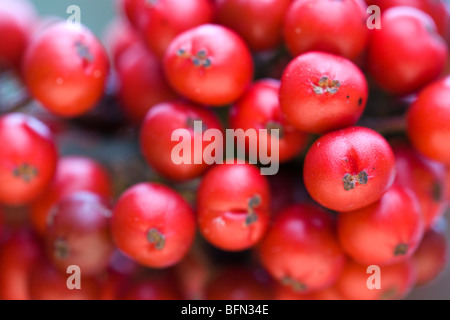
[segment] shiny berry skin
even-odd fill
[[[360,0],[348,0],[344,1],[326,0],[301,0],[297,1],[292,1],[285,18],[283,30],[284,38],[288,49],[292,56],[296,56],[305,52],[318,50],[338,55],[354,60],[361,56],[365,49],[369,39],[369,30],[366,24],[367,17],[366,12],[366,5]]]
[[[19,113],[10,113],[0,117],[0,141],[2,141],[0,148],[0,203],[8,205],[15,206],[27,204],[37,199],[51,183],[55,172],[58,159],[58,152],[54,137],[49,128],[43,123],[32,116]]]
[[[435,24],[431,17],[423,11],[410,7],[394,7],[385,11],[381,16],[381,22],[382,28],[374,30],[369,44],[367,65],[369,73],[380,87],[391,94],[401,96],[411,94],[416,92],[438,77],[444,69],[448,52],[448,48],[443,38],[437,33]]]
[[[167,79],[174,89],[180,94],[197,103],[212,106],[222,106],[232,103],[240,97],[252,80],[254,67],[250,50],[244,41],[234,32],[228,28],[214,24],[206,24],[186,31],[177,36],[168,47],[163,60],[163,65]]]
[[[345,256],[339,245],[334,228],[334,222],[331,216],[316,205],[301,203],[290,206],[277,215],[262,242],[258,247],[258,254],[262,264],[272,277],[299,293],[307,293],[324,289],[332,285],[338,278],[346,260]]]
[[[358,121],[365,109],[368,97],[368,87],[366,78],[360,69],[349,60],[343,57],[322,52],[308,52],[293,59],[285,69],[281,78],[280,97],[280,105],[287,119],[298,129],[305,132],[320,134],[354,125]]]
[[[290,124],[284,115],[281,109],[278,96],[280,84],[280,80],[271,79],[267,78],[256,81],[250,86],[244,94],[230,109],[230,125],[234,130],[241,129],[245,131],[252,129],[256,130],[257,134],[257,141],[245,144],[240,146],[243,150],[248,150],[255,145],[259,146],[260,133],[259,130],[264,129],[268,130],[267,136],[263,135],[267,140],[267,155],[272,154],[270,129],[279,129],[279,137],[278,142],[279,146],[278,155],[280,163],[293,159],[305,148],[309,138],[308,134],[300,131]]]
[[[197,215],[199,230],[205,239],[217,248],[228,251],[239,251],[249,249],[259,242],[268,228],[270,215],[270,188],[266,177],[261,175],[258,168],[250,164],[234,164],[219,164],[207,171],[203,177],[197,192]]]
[[[380,267],[379,271],[380,289],[369,289],[368,284],[369,277],[374,275],[374,271],[368,270],[369,265],[362,265],[350,260],[346,264],[342,273],[336,284],[336,288],[342,295],[345,300],[397,300],[405,298],[411,292],[414,287],[417,275],[414,265],[410,259],[390,265]],[[372,285],[374,283],[369,281]]]
[[[30,221],[34,231],[41,235],[45,234],[47,228],[48,218],[53,206],[61,199],[77,191],[89,191],[97,194],[107,199],[112,198],[113,194],[112,187],[112,179],[106,168],[99,162],[93,158],[82,156],[64,156],[59,158],[54,176],[50,185],[38,199],[30,204]]]
[[[437,162],[431,160],[423,156],[408,144],[391,144],[393,148],[395,158],[397,171],[396,176],[395,183],[409,188],[415,193],[420,204],[422,217],[423,217],[425,229],[432,227],[444,214],[447,208],[447,203],[443,196],[446,188],[445,175],[445,166]]]
[[[48,257],[61,272],[65,273],[68,267],[72,265],[77,265],[82,270],[83,276],[90,276],[97,275],[106,270],[109,265],[112,255],[114,251],[114,247],[110,233],[110,228],[111,206],[109,202],[93,192],[79,191],[61,199],[56,205],[50,216],[45,236],[45,241]]]
[[[280,45],[282,41],[282,29],[285,15],[291,1],[289,0],[271,0],[267,1],[251,0],[220,0],[216,2],[216,21],[222,25],[229,27],[238,33],[246,42],[252,51],[261,51],[273,49]]]
[[[348,212],[339,213],[337,221],[337,230],[340,243],[344,251],[356,262],[369,265],[374,264],[379,266],[393,264],[409,258],[415,251],[420,243],[424,232],[424,226],[419,203],[414,193],[408,188],[394,185],[375,203],[364,208]]]
[[[167,82],[162,67],[156,56],[140,43],[136,43],[123,52],[117,63],[117,77],[119,82],[117,95],[120,107],[132,124],[141,124],[148,110],[153,106],[162,102],[175,99],[177,96]]]
[[[146,115],[140,129],[140,147],[145,159],[150,166],[165,178],[175,181],[186,181],[200,176],[208,169],[209,165],[203,156],[206,148],[210,146],[214,146],[213,142],[201,142],[201,146],[197,149],[197,143],[205,137],[204,130],[213,129],[222,134],[222,126],[218,118],[211,110],[191,104],[187,102],[173,101],[159,103],[151,108]],[[174,131],[184,129],[190,136],[182,136],[183,141],[173,138]],[[185,153],[185,149],[176,153],[177,147],[180,143],[187,144],[186,148],[190,151],[191,156],[187,159],[184,159]],[[176,156],[183,157],[174,162]],[[183,161],[183,163],[178,163],[178,160]],[[201,121],[197,125],[194,122]]]
[[[376,202],[393,184],[395,176],[395,161],[392,149],[383,136],[371,129],[363,127],[350,127],[345,129],[334,131],[324,135],[317,139],[306,154],[303,171],[305,187],[312,198],[320,204],[332,210],[344,212],[359,209]]]
[[[140,183],[129,188],[121,195],[114,208],[111,223],[111,229],[114,242],[119,249],[134,260],[145,266],[153,268],[166,268],[179,262],[187,253],[190,249],[194,239],[196,227],[194,214],[190,206],[177,192],[166,186],[153,183]]]
[[[430,84],[419,93],[417,98],[412,104],[407,112],[407,132],[412,145],[422,154],[432,159],[446,164],[450,164],[450,150],[448,147],[448,142],[450,138],[450,107],[448,104],[450,97],[450,75]]]
[[[177,0],[159,0],[155,1],[141,0],[137,0],[137,27],[147,45],[156,56],[162,58],[171,41],[178,35],[183,32],[198,26],[212,22],[213,18],[213,8],[210,0],[186,0],[181,2]]]
[[[0,43],[0,67],[12,67],[16,69],[16,71],[20,71],[22,59],[27,46],[33,34],[33,29],[37,23],[37,13],[35,8],[31,2],[27,0],[5,0],[0,3],[0,37],[2,40]]]
[[[25,54],[23,67],[25,83],[31,94],[35,98],[49,111],[59,116],[66,117],[73,117],[81,115],[93,108],[100,99],[104,92],[106,80],[109,70],[109,61],[105,50],[100,42],[91,31],[81,24],[59,22],[49,26],[33,38]]]

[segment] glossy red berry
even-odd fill
[[[214,24],[205,24],[186,31],[177,36],[170,44],[165,54],[163,62],[165,73],[169,82],[177,92],[189,99],[200,104],[215,106],[222,106],[232,103],[240,97],[252,80],[253,74],[253,63],[250,51],[245,42],[234,32],[228,28]]]
[[[275,0],[263,1],[253,0],[249,1],[243,0],[220,0],[215,2],[216,10],[217,22],[234,30],[242,37],[253,51],[260,51],[273,49],[280,45],[282,41],[282,28],[286,12],[291,2],[290,0]]]
[[[362,208],[376,202],[392,186],[395,176],[395,161],[392,149],[386,139],[374,130],[362,127],[352,127],[331,132],[317,139],[308,151],[305,159],[303,171],[305,186],[312,198],[325,207],[337,211],[349,211]]]
[[[296,204],[287,208],[277,215],[273,223],[258,248],[258,253],[265,269],[277,280],[297,292],[306,293],[324,289],[332,285],[338,278],[345,262],[345,256],[339,245],[334,228],[334,221],[330,215],[317,206],[308,204]]]
[[[207,152],[206,148],[215,147],[214,141],[203,141],[206,137],[205,130],[212,129],[222,136],[222,126],[218,118],[211,110],[191,104],[187,102],[173,101],[171,102],[162,102],[152,107],[147,113],[140,129],[140,148],[148,164],[158,173],[164,177],[176,181],[184,181],[199,177],[206,171],[211,163],[204,157],[204,153],[221,159],[222,146],[220,146],[213,152]]]
[[[435,160],[446,164],[450,164],[450,148],[448,148],[448,142],[450,138],[450,107],[448,104],[450,97],[450,75],[430,84],[419,93],[417,98],[412,104],[407,112],[407,133],[412,144],[419,152],[428,157]]]
[[[185,31],[198,26],[212,22],[213,16],[213,4],[208,0],[185,0],[181,2],[176,0],[161,0],[155,1],[137,0],[137,27],[149,47],[158,57],[162,58],[166,50],[170,43],[176,36]]]
[[[300,0],[298,1],[292,1],[285,18],[284,25],[284,36],[285,42],[290,53],[294,56],[310,51],[318,50],[338,55],[354,60],[361,56],[365,49],[369,38],[369,30],[366,24],[367,19],[366,6],[363,1],[359,0],[336,1],[332,0]]]
[[[49,26],[33,38],[25,53],[23,69],[25,82],[31,94],[48,110],[57,115],[65,117],[74,117],[83,114],[94,107],[104,93],[105,85],[109,70],[109,61],[105,50],[100,42],[88,28],[80,24],[60,22]]]
[[[112,178],[103,164],[92,158],[83,156],[63,156],[58,161],[54,177],[50,185],[38,199],[30,204],[30,221],[34,231],[41,235],[46,233],[49,214],[56,203],[63,198],[77,191],[87,191],[95,193],[107,199],[112,198],[113,194],[112,185]]]
[[[270,189],[267,179],[262,175],[257,167],[250,164],[219,164],[209,170],[203,177],[197,192],[197,215],[199,230],[205,239],[218,248],[229,251],[238,251],[248,249],[252,247],[262,239],[269,225],[270,209]]]
[[[244,143],[239,147],[248,154],[253,146],[260,155],[259,150],[261,135],[263,139],[267,139],[267,150],[262,150],[269,155],[275,156],[272,150],[271,136],[271,130],[278,130],[278,162],[284,162],[289,161],[299,154],[306,146],[310,136],[291,125],[281,109],[279,101],[279,93],[280,81],[267,78],[254,82],[237,102],[233,104],[230,110],[230,126],[235,130],[243,129],[244,133],[248,130],[254,130],[256,139]],[[262,132],[259,130],[267,130],[267,134]]]
[[[416,92],[438,77],[444,69],[448,52],[447,46],[443,38],[437,33],[436,26],[432,18],[424,12],[412,7],[394,7],[385,11],[381,16],[382,29],[375,29],[372,35],[368,51],[368,71],[380,88],[392,94],[401,96],[411,94]]]
[[[97,275],[106,270],[109,265],[111,257],[114,251],[114,247],[110,233],[110,228],[111,206],[109,202],[93,192],[79,191],[61,199],[52,211],[48,219],[48,225],[45,236],[46,247],[49,258],[52,262],[61,272],[66,273],[67,268],[72,265],[78,266],[82,271],[84,276],[90,276]]]
[[[51,183],[55,172],[58,158],[58,152],[54,137],[47,126],[32,116],[19,113],[10,113],[0,117],[0,156],[0,203],[14,206],[27,204],[37,199]]]
[[[280,97],[280,105],[287,119],[298,129],[307,132],[321,134],[334,130],[354,125],[359,119],[365,109],[368,97],[368,86],[365,76],[357,66],[349,60],[343,57],[322,52],[308,52],[293,59],[285,69],[281,78]]]
[[[131,187],[124,192],[115,205],[111,221],[111,228],[113,239],[119,249],[134,260],[143,265],[154,268],[166,268],[179,262],[189,251],[194,239],[196,227],[194,214],[189,204],[176,192],[167,186],[151,183],[141,183]]]
[[[355,261],[362,264],[382,266],[399,262],[408,258],[414,253],[421,241],[424,231],[424,226],[419,203],[416,196],[410,189],[394,185],[374,204],[355,211],[339,213],[337,223],[338,237],[343,250]]]

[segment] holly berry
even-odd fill
[[[269,155],[275,156],[271,140],[272,138],[271,130],[278,130],[278,162],[284,162],[289,161],[299,154],[306,146],[309,139],[309,135],[293,127],[283,113],[281,109],[278,96],[280,84],[279,80],[267,78],[254,82],[237,102],[233,104],[230,110],[230,126],[235,130],[243,129],[245,134],[248,130],[255,130],[256,134],[256,139],[245,142],[240,148],[248,153],[252,149],[259,154],[261,150]],[[260,150],[261,143],[261,139],[267,140],[267,148]],[[260,130],[267,130],[267,134],[261,132]]]
[[[0,153],[0,203],[13,206],[25,205],[37,199],[51,183],[55,172],[58,159],[58,152],[54,137],[49,128],[43,123],[32,116],[20,113],[9,113],[0,117]]]
[[[267,179],[261,175],[258,168],[250,164],[219,164],[209,170],[203,177],[197,192],[197,217],[200,232],[207,241],[220,249],[228,251],[240,251],[249,249],[259,242],[264,235],[268,227],[270,214],[270,189]]]
[[[176,181],[186,181],[200,176],[206,171],[211,163],[203,156],[207,153],[222,160],[222,146],[220,146],[213,152],[208,153],[207,149],[215,146],[214,142],[202,141],[207,140],[205,131],[209,129],[215,130],[222,135],[222,126],[217,117],[212,111],[186,102],[172,101],[174,102],[163,102],[156,105],[151,108],[146,115],[140,130],[140,145],[142,153],[149,165],[164,177]],[[177,132],[184,129],[178,136]]]
[[[205,24],[186,31],[177,36],[170,44],[166,51],[163,62],[165,73],[169,82],[178,93],[197,103],[212,106],[223,106],[234,102],[241,96],[252,80],[253,72],[253,63],[250,51],[245,42],[234,32],[228,28],[214,24]]]
[[[308,52],[293,59],[285,69],[282,76],[279,95],[281,107],[286,117],[297,129],[306,132],[322,134],[334,130],[354,125],[360,118],[365,108],[368,97],[368,86],[365,76],[359,68],[346,58],[322,52]]]
[[[80,24],[64,22],[58,22],[50,25],[33,38],[25,53],[23,69],[25,82],[32,96],[40,102],[44,108],[59,116],[68,117],[75,117],[83,114],[94,107],[103,94],[109,70],[109,63],[107,54],[103,46],[94,34],[86,27]]]
[[[415,93],[434,80],[438,78],[444,69],[448,52],[447,46],[443,38],[437,33],[436,26],[432,18],[424,12],[415,8],[402,6],[388,9],[381,16],[382,29],[374,29],[368,51],[368,71],[379,86],[390,94],[402,96]]]
[[[338,242],[334,229],[334,222],[331,216],[316,205],[306,204],[296,204],[287,208],[277,215],[262,242],[258,247],[258,251],[261,262],[267,271],[278,281],[297,292],[306,293],[324,289],[336,282],[345,263],[345,256]]]
[[[366,24],[366,11],[367,7],[361,0],[334,1],[332,0],[301,0],[292,2],[286,14],[284,22],[284,39],[291,55],[296,56],[305,52],[318,50],[334,54],[345,57],[351,60],[355,60],[360,57],[366,48],[369,38],[369,30]]]
[[[410,189],[394,185],[374,204],[354,211],[339,213],[337,223],[338,237],[343,250],[356,262],[369,265],[374,264],[379,266],[391,264],[407,259],[414,253],[421,241],[424,231],[424,226],[419,203],[416,196]]]
[[[121,195],[114,208],[111,220],[111,232],[116,246],[127,255],[142,265],[154,268],[164,268],[175,265],[187,254],[193,242],[196,229],[195,218],[191,207],[177,192],[166,186],[153,183],[140,183],[129,188]]]
[[[393,184],[396,172],[394,155],[391,147],[383,136],[371,129],[363,127],[350,127],[325,134],[317,139],[307,152],[304,163],[303,174],[306,189],[313,199],[325,207],[340,212],[350,211],[362,208],[376,202]]]

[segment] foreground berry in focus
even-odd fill
[[[408,258],[414,253],[422,239],[424,227],[419,203],[415,195],[410,189],[394,185],[374,204],[355,211],[339,213],[337,223],[338,237],[343,250],[356,262],[369,265],[374,264],[381,266],[399,262]]]
[[[114,242],[120,250],[142,265],[154,268],[163,268],[171,266],[179,262],[188,252],[193,242],[196,228],[194,214],[189,204],[176,192],[167,186],[151,183],[141,183],[131,187],[124,192],[115,205],[111,221],[111,229]]]
[[[48,127],[42,122],[31,116],[19,113],[10,113],[0,117],[0,203],[14,206],[27,204],[37,199],[51,183],[56,169],[58,158],[58,154],[56,145],[53,135]]]
[[[327,208],[341,212],[359,209],[375,202],[392,186],[395,176],[395,161],[392,149],[384,137],[371,129],[360,127],[351,127],[331,132],[320,137],[311,147],[306,154],[303,171],[305,186],[308,192],[315,201]]]
[[[101,43],[90,30],[83,25],[65,22],[59,22],[45,28],[33,38],[25,53],[23,69],[25,82],[32,96],[40,102],[44,108],[59,116],[68,117],[73,117],[81,115],[94,107],[104,93],[105,85],[109,70],[109,63],[107,54]]]
[[[324,289],[332,285],[339,277],[345,262],[345,256],[339,245],[334,229],[334,222],[330,215],[317,206],[308,204],[296,204],[287,208],[277,215],[272,225],[258,248],[258,252],[263,265],[272,276],[283,284],[290,287],[297,292],[306,293]]]
[[[252,80],[253,72],[253,63],[250,51],[246,43],[233,31],[225,27],[214,24],[205,24],[182,33],[173,40],[166,51],[163,62],[164,69],[168,81],[177,92],[189,99],[200,104],[212,106],[222,106],[232,103],[241,96]]]
[[[309,52],[294,58],[284,70],[281,81],[280,94],[280,105],[286,117],[297,129],[306,132],[321,134],[334,130],[354,125],[359,119],[364,111],[368,97],[368,85],[364,75],[355,64],[343,57],[321,52]]]
[[[270,189],[267,179],[261,175],[258,168],[249,164],[220,164],[210,169],[204,176],[199,187],[197,195],[197,215],[200,231],[207,241],[221,249],[229,251],[238,251],[251,248],[263,237],[268,227],[270,212]]]

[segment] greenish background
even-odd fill
[[[80,7],[81,13],[81,23],[89,27],[97,36],[101,37],[103,31],[106,26],[117,13],[117,4],[116,0],[30,0],[36,7],[41,16],[54,16],[64,18],[68,18],[71,14],[66,13],[69,6],[76,5]]]

